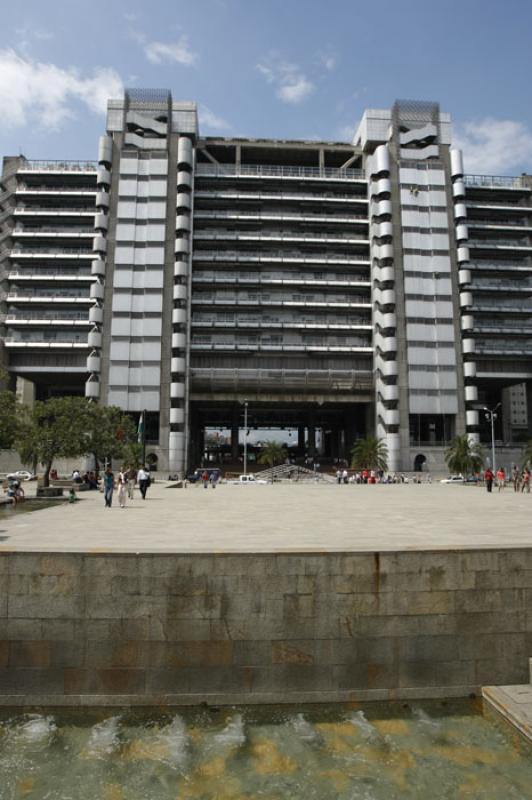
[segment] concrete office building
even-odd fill
[[[460,152],[451,149],[450,119],[436,104],[399,102],[389,111],[366,110],[352,144],[200,136],[194,103],[173,102],[169,92],[133,90],[108,105],[107,132],[100,140],[97,163],[73,164],[5,158],[0,199],[0,259],[3,359],[27,399],[72,391],[137,414],[146,411],[147,437],[161,470],[181,471],[202,461],[206,428],[230,429],[235,460],[246,401],[249,427],[297,429],[299,455],[316,455],[319,430],[319,459],[345,457],[358,436],[373,432],[387,442],[391,470],[441,466],[444,445],[456,434],[490,437],[482,407],[500,404],[496,437],[507,442],[530,435],[532,364],[532,177],[467,176]]]

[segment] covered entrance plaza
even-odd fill
[[[298,458],[319,458],[324,461],[348,458],[352,446],[355,440],[374,430],[374,411],[370,402],[306,401],[291,401],[285,398],[277,400],[252,396],[241,399],[213,400],[199,400],[192,402],[190,420],[190,463],[192,467],[201,464],[206,450],[205,430],[210,429],[229,432],[229,438],[220,447],[218,455],[220,460],[238,461],[242,453],[244,437],[256,430],[266,430],[265,439],[278,439],[277,431],[294,431],[293,444],[289,450]]]

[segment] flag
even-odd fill
[[[138,426],[137,435],[137,442],[142,445],[144,438],[144,430],[145,424],[144,417],[144,413],[143,411],[140,415]]]

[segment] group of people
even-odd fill
[[[386,474],[383,469],[371,470],[365,468],[359,471],[353,472],[350,477],[346,468],[336,470],[336,480],[337,484],[392,484],[409,483],[410,479],[404,474],[391,473]],[[413,483],[421,484],[421,472],[413,478]],[[433,481],[429,473],[425,481],[430,483]]]
[[[520,470],[514,465],[511,471],[511,481],[513,486],[514,492],[523,492],[530,493],[531,476],[531,472],[528,466]],[[492,492],[493,485],[496,479],[497,488],[499,492],[504,491],[507,479],[506,470],[501,465],[494,476],[492,469],[488,467],[484,473],[484,480],[488,494]]]
[[[133,467],[128,467],[122,466],[116,477],[109,465],[103,474],[103,488],[105,504],[106,508],[112,508],[113,495],[116,487],[118,490],[118,501],[121,508],[125,508],[127,499],[133,500],[135,489],[137,482],[142,499],[145,500],[148,489],[151,483],[151,478],[149,469],[146,465],[142,465],[138,470]]]
[[[99,481],[98,474],[94,471],[87,471],[82,476],[79,470],[75,469],[72,474],[72,478],[73,482],[90,490],[97,490],[99,487]],[[57,479],[57,473],[55,478],[51,473],[51,479]]]

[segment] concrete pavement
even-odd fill
[[[143,502],[138,494],[123,510],[118,506],[116,493],[112,510],[104,509],[103,494],[92,492],[80,493],[80,502],[74,505],[65,504],[28,514],[0,512],[0,552],[25,551],[47,552],[224,553],[347,552],[505,548],[532,547],[532,495],[515,494],[508,488],[502,493],[489,494],[481,487],[439,485],[342,486],[313,484],[250,486],[219,485],[215,490],[198,487],[175,490],[162,482],[150,486],[147,500]]]

